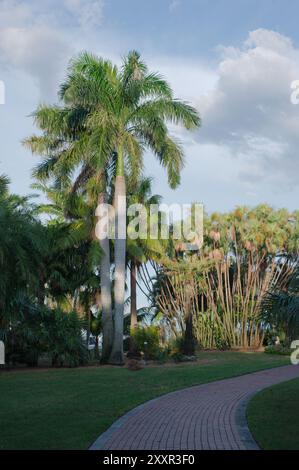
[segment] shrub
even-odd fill
[[[61,366],[66,365],[71,367],[84,364],[87,360],[88,354],[82,338],[82,329],[84,325],[75,312],[66,313],[59,309],[50,309],[35,305],[29,302],[22,302],[15,307],[18,307],[18,318],[12,321],[8,331],[6,340],[8,361],[14,363],[22,363],[32,366],[37,365],[39,356],[46,354],[50,357],[53,366]]]
[[[169,352],[168,348],[160,348],[160,349],[157,353],[154,359],[158,362],[161,363],[165,363],[169,358]]]
[[[183,362],[185,357],[184,354],[179,351],[174,351],[170,353],[170,358],[174,360],[176,362]]]
[[[170,354],[178,353],[182,353],[183,355],[184,347],[184,337],[183,335],[172,338],[169,342],[169,346]]]
[[[277,339],[278,337],[280,345],[281,344],[284,344],[286,340],[286,336],[284,331],[267,328],[264,335],[263,345],[266,346],[274,346]]]
[[[168,357],[176,362],[181,362],[185,360],[184,349],[185,341],[184,336],[178,336],[176,337],[171,339],[168,344]]]
[[[48,317],[49,322],[47,326],[47,348],[52,360],[52,366],[61,366],[66,365],[70,367],[75,367],[87,363],[88,353],[82,338],[82,327],[83,325],[76,312],[65,313],[58,309],[54,309]]]
[[[277,344],[279,345],[272,345],[265,347],[265,353],[270,354],[284,355],[288,356],[291,355],[292,352],[290,348],[281,344]]]
[[[131,336],[134,342],[134,345],[137,351],[143,353],[146,359],[157,359],[161,353],[162,349],[160,345],[160,332],[159,327],[151,325],[153,326],[145,326],[147,327],[138,326],[131,331]]]

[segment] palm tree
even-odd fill
[[[69,201],[72,207],[77,213],[79,208],[86,207],[87,201],[89,207],[94,207],[93,215],[97,204],[107,200],[107,181],[112,168],[113,170],[114,155],[107,150],[108,140],[105,136],[106,129],[102,129],[104,134],[95,143],[91,138],[91,133],[87,126],[87,121],[92,108],[91,103],[83,102],[80,94],[72,96],[69,89],[67,98],[62,85],[60,95],[64,106],[40,106],[34,114],[35,123],[44,133],[40,136],[32,136],[23,142],[34,154],[43,155],[43,161],[33,170],[33,176],[44,185],[49,181],[53,183],[52,188],[46,188],[47,198],[55,197],[55,201],[46,207],[46,211],[52,211],[57,217],[57,209],[59,214],[60,220],[64,220],[66,214],[70,215]],[[106,362],[110,356],[113,340],[112,303],[111,296],[110,261],[110,248],[108,239],[101,237],[99,241],[102,253],[100,264],[102,319],[103,323],[103,338],[102,361]],[[110,63],[100,60],[98,71],[100,75],[110,67]],[[91,232],[87,237],[95,238],[95,222]],[[71,178],[76,171],[78,173],[76,178]],[[94,217],[88,219],[94,220]]]
[[[163,248],[160,240],[150,239],[149,232],[148,230],[145,238],[138,238],[135,240],[128,238],[127,243],[127,260],[130,270],[130,319],[131,329],[135,328],[138,322],[137,317],[137,275],[139,270],[146,264],[149,259],[157,259],[162,252]],[[148,177],[142,177],[137,184],[129,185],[127,199],[129,207],[132,204],[142,204],[147,213],[147,218],[150,223],[150,205],[159,205],[161,201],[161,196],[151,194],[152,190],[152,178]]]
[[[115,287],[114,340],[110,362],[115,363],[123,363],[123,322],[125,283],[125,259],[126,245],[124,225],[126,218],[125,206],[122,202],[126,195],[126,164],[128,160],[134,170],[133,177],[139,173],[142,168],[143,148],[148,147],[153,151],[168,172],[170,186],[175,187],[179,182],[179,177],[183,162],[183,152],[179,145],[170,137],[166,122],[170,121],[184,125],[188,129],[197,127],[200,122],[198,114],[192,107],[173,98],[172,92],[167,82],[156,74],[149,73],[145,63],[140,60],[140,55],[135,51],[131,51],[125,59],[121,71],[113,74],[113,79],[108,78],[109,100],[105,100],[105,109],[101,109],[90,117],[90,125],[98,129],[99,116],[104,115],[105,124],[109,125],[112,151],[117,155],[114,201],[116,214],[115,261]],[[90,63],[90,56],[83,55],[76,63],[75,67],[85,73]],[[73,89],[72,77],[64,90]],[[75,88],[79,80],[77,74],[75,82]]]
[[[71,63],[68,76],[59,93],[64,107],[40,108],[36,114],[36,121],[44,132],[43,140],[34,138],[29,141],[31,149],[38,153],[42,150],[47,156],[36,174],[45,177],[53,175],[63,182],[69,182],[76,167],[82,169],[76,184],[86,183],[91,191],[99,193],[99,184],[105,171],[113,158],[116,162],[115,170],[114,199],[116,216],[115,251],[115,279],[114,298],[115,302],[114,321],[114,336],[110,362],[116,364],[123,363],[123,320],[125,287],[126,241],[125,225],[126,215],[126,207],[123,203],[126,195],[126,175],[136,181],[143,166],[143,153],[145,148],[150,148],[167,171],[170,185],[173,189],[179,184],[184,158],[182,148],[169,134],[167,123],[181,124],[189,130],[200,125],[200,119],[196,110],[187,104],[173,98],[173,93],[167,82],[156,73],[150,73],[137,52],[132,50],[124,60],[121,70],[110,63],[87,53],[83,53]],[[105,317],[103,308],[103,328],[105,323]]]
[[[9,183],[8,177],[0,176],[0,290],[0,336],[4,335],[12,316],[17,313],[17,309],[13,306],[16,298],[22,296],[37,295],[39,288],[39,271],[43,266],[42,256],[45,246],[44,235],[44,230],[41,224],[34,216],[34,208],[29,199],[10,194],[8,189]]]
[[[99,310],[102,310],[99,276],[97,268],[101,255],[97,242],[93,239],[94,225],[94,217],[95,207],[89,205],[83,197],[66,191],[58,190],[54,187],[50,187],[44,184],[32,184],[32,188],[40,191],[46,195],[48,202],[37,206],[36,212],[40,214],[46,214],[50,219],[47,224],[48,234],[54,233],[53,244],[50,251],[55,260],[54,268],[50,259],[47,264],[52,277],[56,277],[57,282],[57,267],[59,267],[59,275],[63,274],[68,277],[67,281],[60,276],[60,287],[62,292],[70,297],[72,308],[81,310],[82,306],[86,305],[85,313],[89,311],[89,304],[97,304]],[[64,268],[58,263],[57,258],[63,260]],[[61,237],[60,232],[64,237],[62,247],[60,241]],[[51,286],[50,278],[46,283]],[[81,259],[85,252],[85,259]],[[66,289],[62,289],[64,283]],[[67,244],[67,237],[69,241]],[[72,267],[70,270],[70,263]]]

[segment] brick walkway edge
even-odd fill
[[[249,430],[246,419],[246,407],[251,397],[263,388],[288,380],[299,377],[299,366],[290,365],[261,371],[237,377],[200,385],[170,393],[145,403],[135,408],[115,422],[106,432],[101,435],[90,448],[90,450],[193,450],[236,450],[259,449]]]

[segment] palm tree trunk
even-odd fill
[[[114,202],[115,212],[115,271],[114,298],[115,303],[114,324],[114,338],[112,351],[110,356],[109,363],[119,365],[123,364],[124,361],[123,356],[124,302],[125,298],[125,281],[126,259],[126,204],[125,200],[126,196],[126,187],[124,173],[123,157],[121,151],[118,154],[118,165],[115,183],[115,198]]]
[[[99,357],[99,335],[96,335],[95,342],[95,357],[98,361]]]
[[[130,281],[131,301],[130,324],[130,353],[134,355],[138,355],[136,346],[133,335],[133,331],[137,326],[138,323],[137,318],[137,265],[134,259],[130,262]]]
[[[131,306],[130,325],[131,329],[134,329],[137,325],[137,283],[136,279],[137,273],[137,266],[135,260],[131,261],[130,279],[131,301]]]
[[[101,362],[104,363],[108,362],[112,349],[113,341],[113,328],[112,305],[111,285],[110,268],[110,248],[109,239],[106,237],[100,237],[100,246],[102,250],[102,255],[100,263],[101,294],[102,319],[103,325],[103,332],[102,353]],[[105,202],[105,193],[100,193],[98,200],[98,205]]]
[[[184,336],[183,349],[183,353],[188,356],[193,356],[195,353],[195,342],[193,330],[193,319],[192,314],[193,313],[189,312],[186,319],[185,332]]]
[[[87,348],[88,348],[91,334],[91,313],[89,307],[88,308],[88,312],[87,317],[88,321],[87,324],[86,341]]]

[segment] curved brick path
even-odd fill
[[[91,450],[104,449],[119,450],[171,450],[188,449],[192,450],[203,449],[257,449],[258,447],[251,435],[246,422],[246,406],[251,396],[261,389],[299,376],[299,366],[290,365],[267,370],[197,386],[167,394],[137,407],[118,420],[91,446]]]

